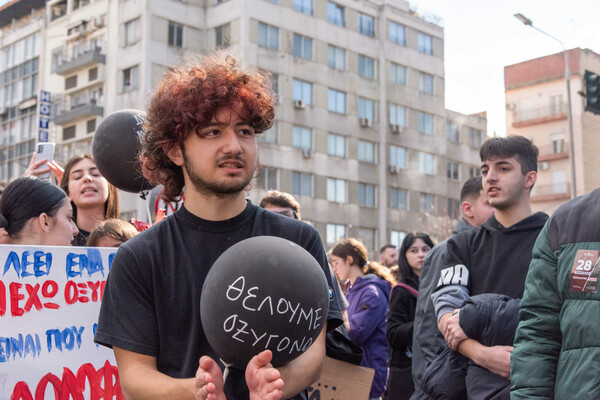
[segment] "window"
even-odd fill
[[[332,89],[328,89],[328,110],[336,113],[345,114],[346,110],[346,93]]]
[[[451,122],[447,122],[446,127],[447,139],[452,142],[457,143],[459,143],[459,128],[457,124]]]
[[[328,64],[329,66],[342,71],[346,70],[346,53],[345,49],[344,49],[330,45],[328,47]]]
[[[346,138],[343,136],[332,134],[328,134],[327,141],[327,150],[329,155],[345,158],[346,156]]]
[[[263,47],[266,47],[271,49],[278,50],[279,48],[279,29],[276,27],[262,23],[259,23],[258,40],[258,44]]]
[[[268,130],[259,135],[260,141],[264,143],[268,143],[275,144],[278,142],[277,134],[278,136],[278,125],[277,121],[274,121],[272,127]]]
[[[344,225],[336,224],[327,224],[326,231],[327,229],[326,236],[328,245],[332,245],[336,243],[342,239],[346,237],[346,228]]]
[[[327,178],[327,200],[333,202],[346,203],[346,181],[341,179]]]
[[[390,207],[394,209],[404,210],[408,210],[407,203],[407,191],[405,190],[392,188],[390,191]]]
[[[375,143],[359,140],[358,145],[358,160],[363,162],[374,163],[376,162],[376,158]]]
[[[458,200],[454,199],[448,199],[447,204],[448,217],[452,219],[459,219],[460,215],[460,204]]]
[[[395,22],[391,21],[390,20],[389,27],[389,38],[391,41],[400,45],[404,45],[406,44],[405,39],[405,27]]]
[[[390,233],[390,244],[392,244],[398,249],[400,249],[405,236],[406,236],[406,233],[399,231],[392,230]]]
[[[358,29],[359,33],[363,34],[370,37],[375,37],[374,28],[374,17],[358,12]]]
[[[432,43],[433,41],[431,36],[420,32],[418,34],[418,51],[425,54],[432,55],[433,53],[433,45]]]
[[[89,69],[88,74],[88,81],[91,81],[89,82],[96,80],[98,77],[98,68],[96,67]]]
[[[313,40],[311,38],[296,34],[293,34],[293,56],[302,58],[312,60],[312,44]]]
[[[229,23],[222,25],[215,28],[215,48],[225,48],[231,45],[231,28]]]
[[[434,169],[434,156],[431,154],[427,153],[419,152],[419,168],[420,172],[430,175],[434,175],[435,174]]]
[[[183,25],[170,21],[169,20],[168,31],[168,43],[170,46],[183,47]]]
[[[376,233],[375,229],[365,228],[359,228],[358,233],[358,238],[365,246],[368,252],[372,252],[376,247]]]
[[[293,126],[292,128],[293,140],[293,144],[292,142],[293,147],[297,148],[306,149],[312,149],[312,133],[311,129],[297,126]]]
[[[447,178],[452,180],[456,180],[456,181],[460,180],[460,164],[455,162],[447,162]]]
[[[63,141],[75,138],[76,134],[76,126],[74,125],[71,126],[63,128]]]
[[[130,21],[124,24],[124,28],[123,43],[124,47],[131,45],[138,41],[140,38],[140,18],[135,19]]]
[[[435,209],[435,200],[434,195],[430,194],[421,193],[420,196],[420,211],[424,213],[433,213]]]
[[[390,116],[389,114],[390,125],[398,125],[406,128],[406,109],[405,107],[393,104],[390,104],[389,108]]]
[[[433,115],[428,113],[420,112],[419,113],[419,131],[422,133],[429,134],[433,134],[434,129],[433,124]]]
[[[358,58],[358,72],[360,76],[370,79],[375,79],[375,59],[365,56],[359,55]]]
[[[313,15],[313,7],[312,0],[294,0],[293,5],[294,10],[304,13],[308,15]]]
[[[260,172],[256,179],[257,188],[267,190],[277,190],[277,169],[269,167],[263,167]]]
[[[371,207],[376,207],[376,189],[375,185],[359,183],[358,188],[358,202],[360,206]]]
[[[134,90],[138,88],[138,66],[133,66],[133,67],[123,70],[122,92],[128,92]]]
[[[358,114],[359,118],[367,118],[374,122],[375,118],[375,102],[372,100],[359,97],[358,102]]]
[[[432,75],[420,72],[419,75],[419,91],[423,93],[432,94],[433,94],[433,88],[434,82],[433,77]]]
[[[307,104],[312,104],[312,83],[307,82],[295,79],[293,81],[293,92],[292,96],[293,100],[303,100]]]
[[[71,89],[76,87],[77,85],[77,75],[75,75],[65,79],[65,90]]]
[[[469,128],[469,131],[470,145],[477,148],[481,146],[482,142],[482,131],[477,129],[471,128]]]
[[[278,88],[279,75],[275,73],[271,73],[270,78],[273,91],[278,95],[279,95],[279,86]]]
[[[86,124],[86,133],[92,133],[95,131],[96,127],[96,119],[90,119],[92,120],[88,120]]]
[[[328,1],[327,6],[327,21],[333,24],[344,27],[345,26],[344,13],[344,8],[338,4]]]
[[[401,85],[406,86],[406,78],[407,72],[406,67],[395,63],[391,63],[390,66],[390,79],[392,83],[400,84]]]
[[[312,196],[312,175],[307,173],[296,172],[292,172],[292,194],[302,196]]]
[[[406,153],[406,149],[404,148],[392,145],[390,148],[390,165],[395,166],[399,168],[405,169],[407,166]]]
[[[469,167],[469,177],[472,178],[481,176],[481,171],[479,167]]]
[[[561,154],[565,152],[566,152],[565,142],[563,133],[555,133],[550,135],[551,144],[551,148],[552,154]]]

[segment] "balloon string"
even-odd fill
[[[220,360],[225,367],[223,374],[223,386],[225,386],[225,383],[227,378],[229,374],[229,368],[232,364],[225,363],[222,359]]]

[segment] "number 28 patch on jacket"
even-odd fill
[[[598,289],[598,280],[600,273],[600,250],[578,250],[576,254],[571,273],[571,291],[593,293],[597,293]]]

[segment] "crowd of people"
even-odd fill
[[[63,169],[52,160],[32,161],[24,176],[3,187],[0,199],[0,238],[3,244],[118,247],[105,288],[95,341],[114,350],[123,392],[127,398],[220,400],[229,399],[275,400],[280,399],[308,400],[308,387],[318,379],[325,354],[375,370],[369,400],[440,399],[600,398],[598,379],[599,328],[593,322],[598,315],[597,281],[600,270],[599,190],[578,198],[559,209],[552,217],[532,210],[530,196],[537,177],[537,149],[530,140],[518,136],[488,139],[481,147],[481,177],[466,180],[460,194],[462,217],[451,237],[436,245],[427,233],[409,232],[398,247],[389,243],[379,249],[379,262],[368,257],[376,252],[354,237],[343,238],[326,251],[315,228],[301,221],[301,204],[289,194],[271,190],[257,206],[247,199],[247,190],[259,170],[257,135],[272,127],[276,101],[268,76],[221,51],[169,70],[150,101],[140,155],[142,173],[149,182],[163,185],[165,201],[184,201],[173,214],[140,235],[130,223],[119,220],[118,191],[100,173],[90,154],[73,157]],[[319,262],[330,290],[329,307],[321,334],[305,352],[282,367],[274,368],[270,349],[257,353],[244,369],[230,368],[224,380],[223,365],[204,335],[199,311],[202,284],[215,260],[232,245],[248,237],[280,236],[304,248]],[[35,176],[54,170],[56,184]]]

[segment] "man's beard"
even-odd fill
[[[256,170],[256,166],[249,176],[241,182],[237,183],[211,182],[205,181],[194,169],[192,164],[183,150],[184,166],[191,183],[197,191],[205,195],[210,195],[225,196],[239,193],[247,187],[251,181]],[[246,164],[246,163],[241,157],[237,156],[238,157],[228,157],[225,159],[235,159]]]

